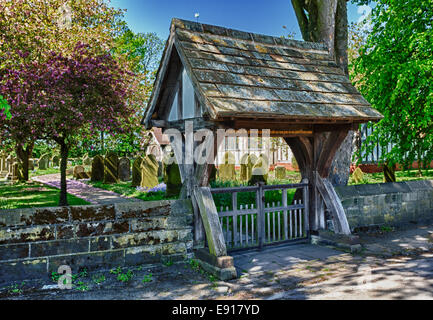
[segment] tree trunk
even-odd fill
[[[395,169],[395,165],[393,166],[387,165],[389,164],[384,164],[383,171],[384,169],[384,174],[385,182],[389,183],[390,182],[396,182]]]
[[[28,144],[25,149],[24,147],[20,145],[16,145],[16,152],[20,165],[18,172],[18,180],[21,182],[25,182],[29,180],[29,160],[31,153],[32,155],[33,148],[33,144]]]
[[[334,57],[337,64],[342,68],[346,75],[348,75],[348,58],[347,54],[348,44],[348,31],[347,0],[292,0],[292,4],[295,11],[304,41],[323,42],[328,46],[330,54]],[[343,185],[347,185],[349,178],[351,161],[353,149],[353,142],[354,132],[350,131],[335,156],[332,165],[329,179],[334,186]]]
[[[61,186],[60,193],[59,206],[68,206],[67,196],[67,192],[66,171],[67,167],[68,153],[69,149],[67,145],[63,140],[60,144],[61,149],[60,152],[61,160],[60,164],[61,178]]]

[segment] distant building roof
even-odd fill
[[[164,87],[165,75],[173,46],[177,49],[177,53],[192,82],[197,95],[210,119],[235,118],[276,118],[284,120],[294,119],[313,120],[326,120],[359,122],[376,121],[382,118],[381,114],[371,107],[332,58],[324,44],[292,40],[245,32],[173,18],[171,26],[171,32],[157,77],[153,94],[146,113],[145,122],[158,117],[154,113],[158,111],[158,96]]]

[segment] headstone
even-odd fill
[[[35,168],[34,163],[32,159],[29,159],[28,162],[28,170],[33,171]]]
[[[124,157],[119,160],[118,172],[120,181],[126,181],[130,180],[131,174],[131,169],[130,162],[129,158]]]
[[[292,157],[292,167],[294,170],[295,171],[299,171],[299,166],[296,159],[294,158],[296,157]]]
[[[6,155],[3,151],[0,155],[0,173],[8,172],[7,171],[6,160]]]
[[[78,172],[77,179],[87,179],[91,178],[89,174],[90,173],[88,173],[84,171],[79,173]]]
[[[119,162],[117,154],[114,152],[110,152],[105,156],[104,165],[104,183],[117,183],[118,181],[118,162]]]
[[[283,166],[276,166],[275,169],[275,175],[276,179],[282,180],[286,178],[286,168]]]
[[[15,162],[15,160],[12,155],[9,155],[6,160],[6,166],[8,171],[6,175],[6,179],[11,180],[13,176],[13,165]]]
[[[133,163],[132,170],[132,179],[131,186],[134,187],[140,186],[141,182],[141,164],[143,160],[141,157],[137,157],[134,161]]]
[[[17,181],[19,179],[20,175],[20,166],[21,168],[21,178],[23,173],[22,171],[22,167],[18,162],[14,162],[11,166],[11,178],[9,178],[13,181]]]
[[[355,183],[359,183],[362,182],[364,178],[364,174],[362,170],[358,167],[357,167],[353,173],[352,176],[353,180]]]
[[[169,158],[174,159],[174,153],[173,151],[165,157],[163,162],[164,166],[163,173],[164,178],[164,182],[166,185],[166,196],[171,197],[178,196],[182,187],[182,184],[180,172],[178,164],[174,160],[170,165],[166,159]]]
[[[249,177],[248,176],[248,159],[249,155],[248,154],[244,154],[241,158],[240,163],[241,170],[240,173],[240,177],[241,181],[248,181]]]
[[[58,155],[54,155],[51,159],[52,166],[55,167],[59,167],[60,165],[60,157]]]
[[[250,154],[247,159],[247,177],[246,181],[249,181],[251,179],[252,175],[252,171],[254,166],[257,161],[258,158],[257,157],[255,154]]]
[[[90,164],[91,166],[92,160],[88,155],[89,154],[85,154],[82,160],[83,165],[89,166]]]
[[[267,183],[268,174],[269,166],[267,157],[265,155],[261,154],[257,160],[252,170],[252,176],[250,180],[249,179],[249,184],[252,185],[256,184],[258,182],[262,182]]]
[[[141,164],[141,181],[140,186],[144,188],[152,188],[158,185],[159,184],[158,179],[158,163],[154,155],[152,154],[148,154],[150,155],[145,156]]]
[[[84,166],[80,165],[78,165],[73,168],[73,177],[76,179],[80,179],[80,175],[84,172],[85,172]]]
[[[98,155],[94,157],[92,162],[91,177],[91,181],[95,182],[99,182],[104,180],[104,158],[100,155]]]
[[[38,161],[38,166],[39,170],[46,170],[49,166],[49,162],[50,156],[47,154],[45,154],[41,156]]]
[[[224,155],[224,163],[219,165],[218,172],[219,170],[219,179],[223,181],[232,181],[236,179],[235,164],[235,162],[233,154],[227,151]]]

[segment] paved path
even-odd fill
[[[246,273],[251,274],[263,272],[270,272],[289,267],[299,263],[321,259],[325,259],[336,256],[341,255],[341,252],[329,248],[308,244],[297,244],[274,247],[269,247],[262,251],[257,250],[241,251],[232,255],[234,259],[235,266],[239,274]]]
[[[67,189],[68,193],[87,201],[93,204],[110,204],[122,202],[137,201],[142,201],[135,198],[129,198],[111,191],[101,189],[93,187],[85,183],[75,180],[67,179]],[[31,178],[34,181],[60,189],[60,174],[48,174],[50,175],[44,175]]]

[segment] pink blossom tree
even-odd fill
[[[47,61],[37,65],[37,78],[34,84],[37,88],[37,102],[33,101],[30,113],[38,118],[36,122],[43,138],[55,141],[60,147],[61,161],[60,165],[61,175],[61,188],[59,205],[63,206],[68,205],[67,199],[66,171],[69,149],[76,141],[88,135],[92,135],[102,131],[112,134],[121,133],[128,129],[130,116],[135,111],[129,104],[129,99],[136,90],[135,76],[117,63],[110,54],[98,55],[92,54],[87,45],[78,43],[71,55],[67,56],[53,52]]]

